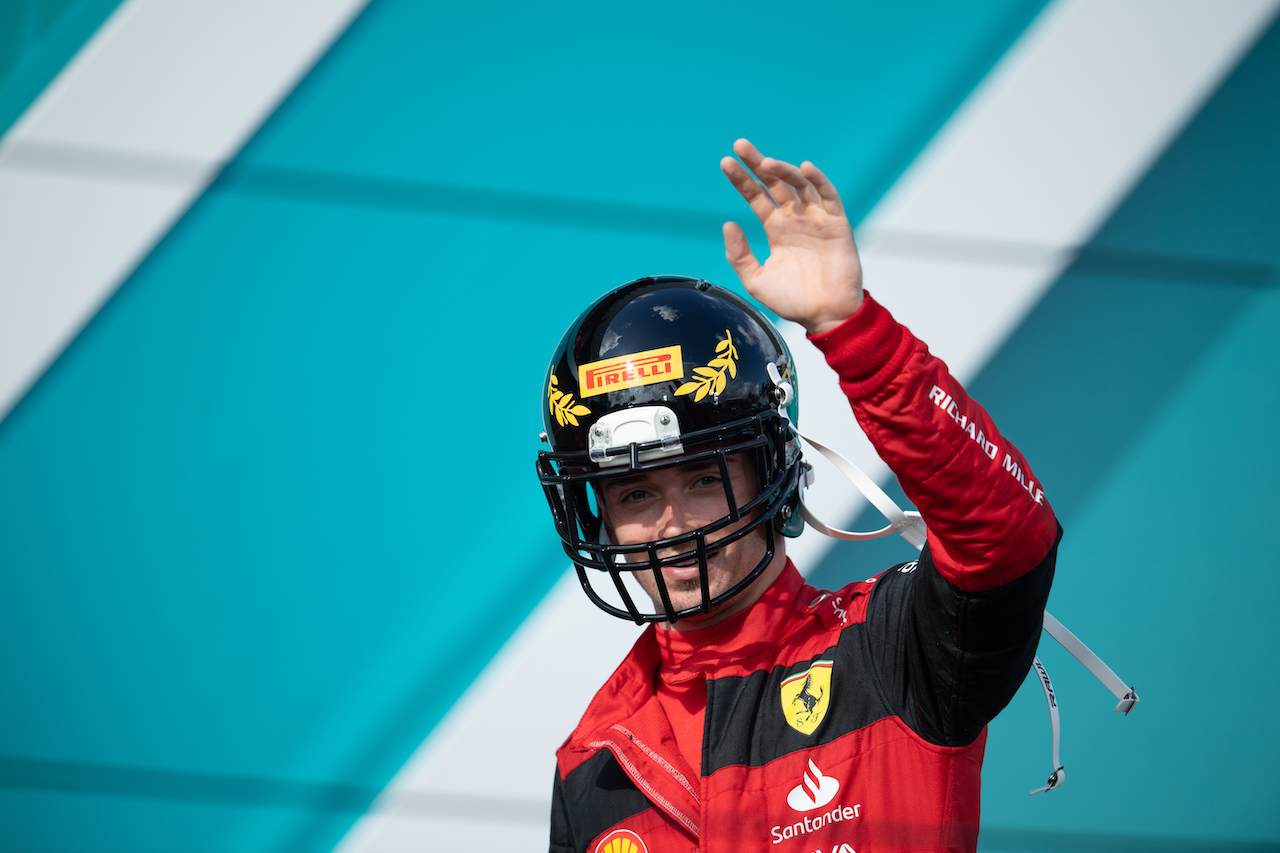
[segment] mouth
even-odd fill
[[[698,580],[700,575],[698,562],[696,558],[691,559],[678,563],[664,566],[662,572],[664,581],[671,582]],[[708,556],[708,570],[713,556]]]

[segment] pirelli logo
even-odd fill
[[[615,391],[683,377],[683,363],[680,345],[640,352],[579,366],[579,395],[584,398]]]

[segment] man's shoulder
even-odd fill
[[[850,582],[835,590],[818,589],[806,584],[802,592],[807,601],[799,610],[797,622],[808,616],[816,616],[824,628],[838,630],[849,625],[861,623],[865,620],[869,598],[880,578],[892,569],[888,569],[882,573],[863,580]]]

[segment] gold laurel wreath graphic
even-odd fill
[[[738,354],[732,342],[730,332],[726,328],[726,339],[717,344],[716,351],[719,355],[710,361],[706,367],[695,368],[693,372],[698,378],[683,384],[675,391],[676,395],[687,395],[694,392],[695,403],[701,400],[709,393],[716,395],[722,393],[726,385],[726,371],[729,378],[736,378],[736,361]]]
[[[573,394],[560,391],[556,387],[558,383],[557,377],[553,374],[550,378],[548,393],[550,410],[561,427],[568,424],[579,426],[578,417],[590,414],[590,408],[580,404],[575,405]]]

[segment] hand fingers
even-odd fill
[[[747,140],[742,139],[735,142],[735,149],[761,178],[780,203],[793,192],[804,204],[822,205],[829,212],[842,211],[834,185],[809,161],[804,161],[799,168],[788,162],[764,156]],[[825,185],[821,189],[810,177],[815,176]],[[833,209],[830,204],[834,201],[837,207]]]
[[[843,206],[836,188],[823,172],[811,162],[806,160],[800,165],[800,171],[814,188],[826,212],[836,215],[844,215]]]
[[[753,211],[762,222],[777,209],[776,203],[762,185],[734,158],[726,156],[720,162],[721,168],[730,181],[751,207]]]
[[[798,199],[803,205],[820,205],[829,215],[846,216],[837,190],[828,177],[810,161],[805,161],[798,167],[775,158],[764,157],[754,145],[745,139],[737,139],[732,148],[751,172],[744,169],[731,157],[724,158],[721,163],[722,169],[752,206],[762,223],[775,204],[782,205]],[[759,179],[759,183],[752,179],[752,175]]]
[[[795,199],[795,190],[771,170],[763,168],[766,158],[747,139],[737,139],[733,146],[734,151],[754,176],[765,185],[775,201],[780,205],[784,204]]]
[[[754,277],[761,266],[750,249],[748,241],[740,226],[733,222],[726,222],[723,226],[723,231],[726,253],[726,258],[745,286]]]
[[[777,177],[788,185],[794,190],[796,195],[803,203],[817,205],[822,203],[819,193],[809,180],[804,176],[801,169],[787,162],[771,158],[765,158],[761,164],[761,169]]]

